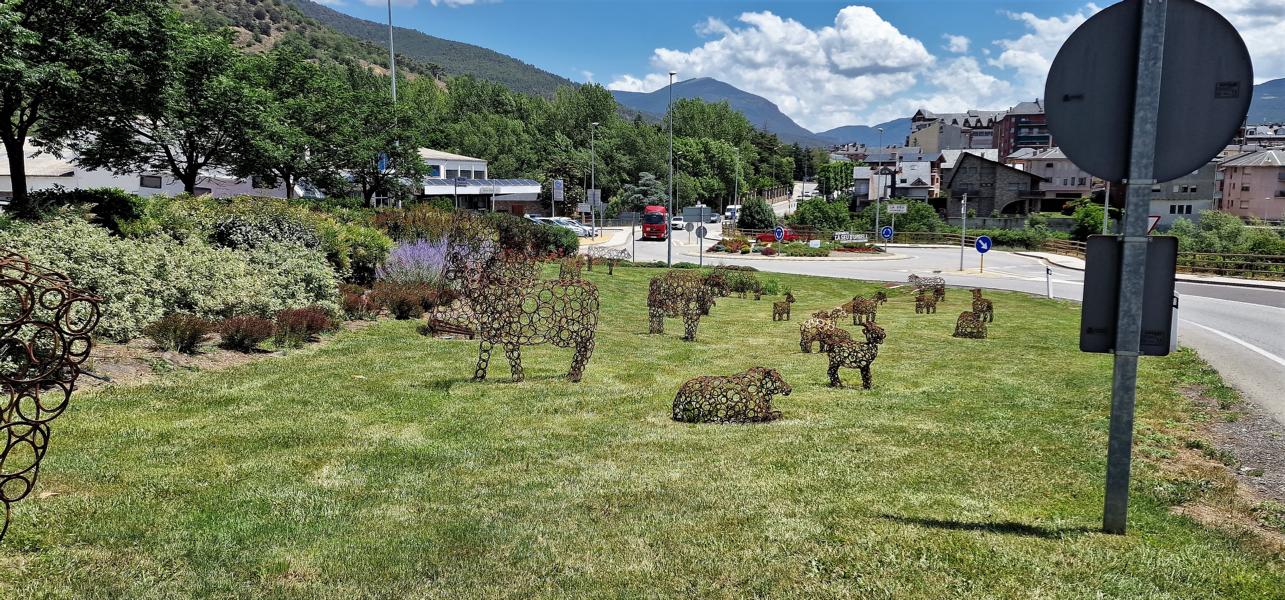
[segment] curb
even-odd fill
[[[1218,285],[1280,291],[1285,291],[1285,286],[1269,284],[1265,282],[1244,281],[1238,280],[1233,281],[1209,280],[1195,276],[1178,273],[1175,278],[1177,282],[1210,285]],[[1071,270],[1084,271],[1084,267],[1073,266],[1050,260],[1043,256],[1021,252],[1012,252],[1013,254],[1036,259],[1048,264]]]
[[[891,254],[886,254],[882,256],[876,256],[855,258],[829,256],[825,257],[799,257],[777,256],[764,257],[753,253],[749,254],[737,254],[706,252],[704,258],[719,258],[733,260],[759,260],[772,261],[779,260],[825,262],[863,262],[905,260],[915,258],[909,255]],[[699,257],[700,253],[690,252],[683,252],[682,256]]]

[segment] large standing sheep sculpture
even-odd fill
[[[664,332],[664,318],[683,318],[685,327],[683,341],[694,341],[701,316],[709,314],[709,309],[715,305],[715,298],[723,291],[721,274],[717,272],[708,276],[688,271],[669,271],[651,279],[648,298],[649,334],[660,334]]]
[[[914,286],[917,293],[929,289],[937,301],[943,301],[945,298],[945,280],[941,277],[922,277],[912,274],[910,274],[908,280]]]
[[[972,310],[982,322],[993,322],[993,305],[992,301],[983,297],[981,288],[976,288],[972,290]]]
[[[463,220],[449,237],[446,264],[443,276],[444,284],[460,296],[476,319],[477,333],[480,338],[479,353],[474,379],[480,381],[486,378],[492,351],[495,346],[502,347],[510,364],[513,381],[522,381],[524,377],[521,355],[521,346],[548,343],[561,348],[574,348],[574,355],[567,379],[578,383],[594,350],[599,313],[599,293],[594,283],[578,279],[539,280],[538,275],[540,264],[528,249],[514,248],[501,249],[491,234],[474,222]],[[574,273],[563,270],[561,277],[570,277]],[[564,267],[573,271],[575,267],[564,262]]]
[[[786,292],[784,301],[773,302],[773,311],[772,313],[773,321],[789,321],[791,316],[791,305],[796,301],[791,292]]]
[[[756,367],[732,376],[707,376],[694,378],[684,383],[673,400],[672,418],[677,421],[695,423],[750,423],[771,421],[780,418],[781,413],[772,408],[772,399],[775,394],[790,395],[792,390],[776,370],[762,367]]]
[[[0,251],[0,354],[0,384],[7,393],[7,400],[0,409],[0,424],[5,444],[0,456],[0,500],[4,505],[3,523],[0,527],[1,540],[9,527],[12,505],[28,496],[36,484],[40,464],[48,448],[51,422],[67,408],[83,363],[88,359],[92,344],[91,336],[100,319],[99,298],[76,288],[66,276],[31,264],[24,256]]]
[[[886,304],[888,300],[887,294],[884,291],[880,290],[874,293],[873,298],[876,303],[880,305]]]
[[[977,314],[971,311],[965,311],[960,313],[953,336],[961,338],[980,339],[986,339],[987,335],[987,328],[984,322],[979,318]]]
[[[838,373],[842,367],[860,369],[863,388],[868,389],[872,388],[872,376],[871,367],[878,354],[879,345],[884,341],[886,334],[875,322],[867,321],[862,323],[866,340],[865,342],[857,342],[849,336],[832,336],[828,341],[829,368],[828,369],[829,383],[830,387],[844,387]]]
[[[861,296],[856,296],[851,301],[852,324],[857,325],[864,321],[875,321],[878,303],[875,299],[868,299]]]

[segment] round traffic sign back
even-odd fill
[[[983,235],[976,238],[975,243],[975,248],[979,253],[984,254],[988,252],[992,247],[992,241],[987,235]]]
[[[695,232],[698,238],[703,239],[707,236],[707,228],[703,225],[696,227]]]
[[[1167,0],[1167,4],[1153,178],[1158,182],[1172,180],[1197,170],[1220,152],[1236,133],[1247,112],[1253,91],[1252,66],[1247,48],[1234,27],[1215,11],[1194,0]],[[1080,26],[1064,43],[1051,66],[1045,89],[1045,112],[1054,143],[1079,167],[1103,180],[1120,181],[1127,177],[1143,0],[1125,0],[1100,11]]]

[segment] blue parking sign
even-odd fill
[[[883,239],[887,240],[891,240],[893,236],[894,232],[893,228],[890,226],[885,226],[881,228],[880,234]]]
[[[975,248],[979,253],[984,254],[990,250],[992,246],[992,241],[987,235],[982,235],[975,239]]]

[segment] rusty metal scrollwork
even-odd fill
[[[65,275],[34,265],[21,255],[0,250],[0,383],[8,394],[0,413],[0,430],[4,431],[5,446],[0,455],[0,500],[4,505],[4,522],[0,529],[0,540],[7,533],[12,505],[26,497],[35,485],[40,464],[48,448],[51,421],[58,417],[68,405],[83,363],[88,359],[92,344],[91,336],[100,318],[100,299],[75,287]]]

